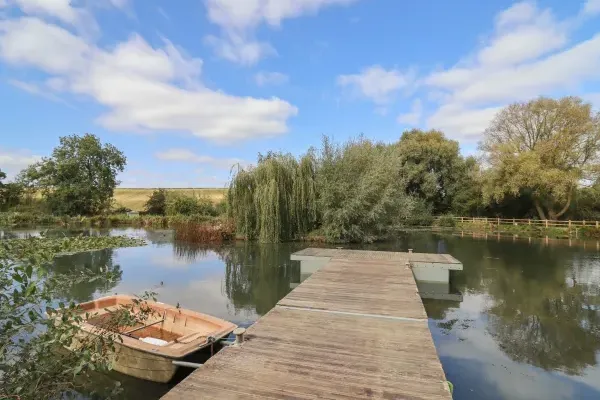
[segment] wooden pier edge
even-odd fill
[[[427,318],[410,265],[411,260],[443,265],[460,263],[449,255],[321,249],[306,249],[294,255],[301,257],[325,257],[324,265],[285,297],[272,309],[247,330],[246,340],[241,346],[225,348],[169,391],[162,399],[433,399],[452,399],[429,329]]]

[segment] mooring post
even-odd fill
[[[236,346],[240,346],[243,343],[244,339],[244,335],[247,329],[239,327],[241,328],[236,328],[233,332],[233,333],[235,336],[235,341],[234,345]]]

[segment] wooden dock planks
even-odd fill
[[[277,306],[248,329],[247,340],[241,347],[230,347],[223,350],[166,394],[165,399],[452,399],[430,334],[424,309],[411,271],[406,265],[405,253],[351,251],[351,255],[340,253],[323,255],[331,258],[328,263],[306,280],[279,302]],[[318,252],[303,255],[320,257]],[[378,253],[374,258],[367,253]]]
[[[411,270],[403,263],[387,261],[361,261],[333,258],[323,267],[313,274],[277,304],[281,305],[333,311],[350,312],[421,319],[427,319]]]

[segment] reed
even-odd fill
[[[235,235],[233,222],[227,221],[216,221],[199,223],[190,221],[176,223],[173,227],[175,232],[174,236],[177,242],[178,241],[193,243],[220,243],[234,239]]]

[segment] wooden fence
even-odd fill
[[[436,221],[451,218],[460,223],[470,223],[490,225],[516,225],[514,226],[522,225],[539,226],[547,228],[552,227],[562,227],[566,228],[583,227],[591,227],[600,228],[600,221],[572,220],[549,220],[529,219],[507,218],[475,217],[455,217],[443,216],[434,218]]]

